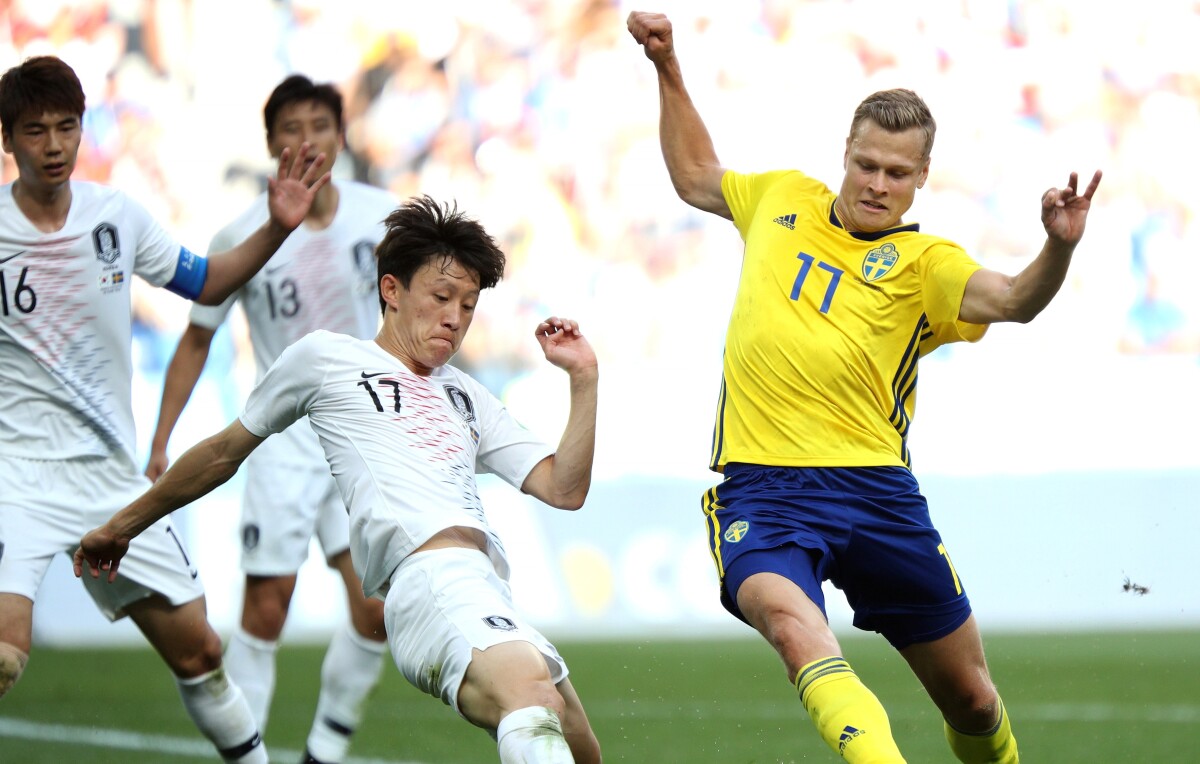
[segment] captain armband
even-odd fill
[[[195,300],[202,291],[206,280],[208,264],[206,258],[198,256],[181,245],[174,277],[164,287],[173,293],[190,300]]]

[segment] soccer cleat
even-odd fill
[[[306,747],[303,757],[300,762],[300,764],[329,764],[315,758],[310,751]]]

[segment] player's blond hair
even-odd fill
[[[913,91],[906,89],[892,89],[874,93],[863,100],[855,110],[850,129],[850,135],[852,140],[861,125],[869,120],[888,132],[903,132],[913,128],[921,129],[925,137],[923,158],[928,159],[931,153],[936,131],[936,123],[927,104]]]

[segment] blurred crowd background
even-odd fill
[[[649,458],[669,474],[694,474],[704,466],[724,328],[741,249],[732,225],[686,207],[672,192],[658,149],[658,103],[653,69],[625,30],[626,0],[449,0],[444,2],[275,0],[0,0],[0,61],[7,65],[39,53],[58,53],[80,72],[89,103],[77,178],[114,183],[144,202],[192,249],[199,249],[259,191],[271,169],[262,126],[262,104],[277,81],[294,72],[339,85],[347,101],[347,145],[334,174],[409,193],[456,200],[502,241],[510,259],[505,281],[487,297],[458,362],[549,432],[562,414],[562,391],[527,337],[538,319],[554,312],[581,319],[605,363],[607,419],[660,423],[653,431],[677,434],[682,448],[628,436],[628,427],[602,432],[600,471],[641,471]],[[663,0],[656,8],[672,17],[686,79],[726,166],[749,171],[796,166],[836,187],[850,112],[868,92],[893,86],[912,88],[929,100],[939,126],[930,180],[909,217],[929,231],[955,239],[987,266],[1018,271],[1041,245],[1038,195],[1074,170],[1086,180],[1097,167],[1106,175],[1068,285],[1034,329],[1015,334],[997,326],[989,340],[995,371],[1014,375],[1004,392],[1022,404],[1021,379],[1079,373],[1081,359],[1093,370],[1073,391],[1087,412],[1147,380],[1200,380],[1200,306],[1189,278],[1200,255],[1200,153],[1192,147],[1200,128],[1200,6],[1192,0],[1154,0],[1112,12],[1085,0],[760,0]],[[186,319],[187,304],[160,290],[137,289],[138,380],[145,380],[144,428],[153,424],[155,389]],[[208,379],[222,420],[234,416],[253,376],[244,332],[235,321],[217,344]],[[946,386],[950,411],[971,404],[972,375],[989,372],[966,363]],[[954,349],[925,361],[928,369],[963,351]],[[930,465],[940,469],[943,457],[935,445]]]
[[[454,200],[485,223],[510,254],[507,280],[487,298],[459,361],[502,395],[554,395],[527,334],[543,314],[578,316],[597,344],[622,404],[647,417],[699,419],[707,429],[722,335],[741,248],[731,225],[682,205],[669,186],[657,144],[657,96],[652,67],[624,29],[630,3],[606,0],[450,0],[441,3],[295,0],[9,0],[1,2],[0,63],[52,51],[75,65],[88,94],[84,147],[76,177],[114,183],[143,201],[192,249],[204,250],[210,235],[250,201],[270,171],[260,111],[268,92],[293,71],[337,84],[346,97],[347,148],[334,173],[409,194]],[[904,85],[924,94],[940,124],[931,174],[909,219],[958,242],[990,267],[1015,273],[1041,246],[1038,200],[1043,189],[1102,167],[1106,176],[1071,278],[1049,317],[1015,341],[1020,347],[1081,348],[1093,359],[1166,355],[1188,358],[1183,375],[1200,354],[1200,303],[1188,278],[1200,256],[1200,156],[1193,144],[1200,131],[1200,6],[1191,0],[1152,0],[1111,13],[1085,0],[798,1],[665,0],[650,8],[671,15],[687,80],[725,165],[746,171],[796,166],[836,187],[849,116],[860,98],[877,89]],[[185,319],[187,305],[162,291],[138,290],[139,372],[151,380],[162,373]],[[214,360],[242,371],[213,378],[248,382],[244,334],[235,328]],[[235,414],[243,389],[230,388],[225,415]]]
[[[732,622],[716,606],[696,501],[714,477],[706,469],[724,333],[740,263],[741,243],[731,224],[690,209],[675,197],[660,156],[655,71],[624,28],[630,10],[658,10],[671,16],[686,80],[726,167],[747,171],[797,167],[837,188],[851,111],[870,92],[900,85],[923,94],[939,123],[931,174],[907,220],[956,241],[988,267],[1015,274],[1042,246],[1039,201],[1045,188],[1105,171],[1084,238],[1062,294],[1031,326],[994,326],[979,346],[944,348],[921,362],[921,402],[911,440],[915,468],[939,510],[943,531],[977,570],[1007,569],[990,600],[995,613],[1016,623],[1066,623],[1062,581],[1081,621],[1144,623],[1147,613],[1114,609],[1121,574],[1156,573],[1158,617],[1195,621],[1195,562],[1190,550],[1200,458],[1193,435],[1200,427],[1200,302],[1190,279],[1200,260],[1200,56],[1200,2],[1148,0],[1114,9],[1088,0],[665,0],[641,7],[622,0],[112,0],[0,0],[0,66],[42,53],[59,54],[77,69],[88,96],[78,178],[115,184],[137,198],[197,252],[263,188],[271,168],[261,110],[270,90],[290,72],[337,84],[346,98],[346,147],[333,173],[408,194],[453,200],[488,227],[510,256],[505,281],[483,297],[472,331],[454,363],[476,374],[530,427],[556,440],[566,411],[566,380],[542,360],[531,334],[539,319],[552,313],[579,319],[602,359],[602,390],[593,511],[561,521],[485,484],[485,504],[523,566],[514,570],[516,589],[547,626]],[[255,376],[243,321],[236,314],[217,336],[204,377],[172,438],[174,455],[235,417]],[[157,413],[162,378],[186,319],[188,303],[135,281],[135,406],[143,452]],[[236,480],[193,529],[216,623],[235,618]],[[292,619],[326,626],[337,583],[326,579],[324,595],[297,599]],[[67,580],[57,611],[82,598]],[[1183,478],[1159,479],[1155,470],[1182,470]],[[77,635],[77,623],[63,618],[62,634]]]

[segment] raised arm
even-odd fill
[[[74,555],[74,573],[81,578],[86,563],[93,578],[99,578],[101,571],[107,571],[110,584],[115,579],[120,561],[128,549],[130,541],[156,521],[175,509],[186,505],[207,494],[228,480],[246,458],[263,440],[249,432],[237,419],[226,429],[191,448],[145,493],[129,505],[116,513],[103,525],[86,533]]]
[[[329,172],[321,173],[326,158],[323,152],[310,162],[308,155],[310,149],[307,143],[301,146],[293,162],[290,149],[286,148],[281,153],[276,177],[268,179],[268,201],[270,219],[240,244],[225,252],[208,256],[206,280],[196,302],[207,305],[218,305],[235,290],[252,277],[269,259],[292,231],[301,224],[310,209],[317,192],[330,178]]]
[[[1028,323],[1047,306],[1063,284],[1073,253],[1083,234],[1092,199],[1103,174],[1098,170],[1082,194],[1078,194],[1078,175],[1071,173],[1067,187],[1062,189],[1052,188],[1046,191],[1041,200],[1041,218],[1048,238],[1038,256],[1016,276],[1010,276],[983,268],[971,276],[966,285],[959,317],[962,321],[979,324],[1002,322]]]
[[[628,17],[627,26],[634,39],[642,45],[646,56],[654,63],[658,77],[660,100],[660,140],[662,151],[671,180],[680,198],[696,208],[731,219],[732,215],[722,193],[721,181],[725,171],[720,165],[711,137],[684,84],[679,61],[674,51],[672,25],[665,15],[634,11]]]
[[[534,332],[547,360],[568,373],[570,388],[570,410],[567,423],[555,454],[547,457],[537,464],[522,484],[523,491],[556,508],[574,510],[582,506],[590,488],[595,446],[598,380],[598,368],[595,353],[573,320],[552,317],[541,323]]]
[[[149,460],[144,474],[152,481],[157,481],[167,468],[169,462],[167,451],[170,436],[202,372],[216,331],[190,322],[182,336],[166,372],[157,425],[151,442]]]

